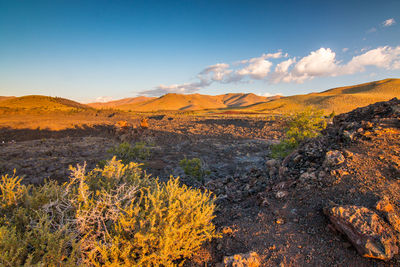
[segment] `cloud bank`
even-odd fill
[[[366,71],[366,68],[372,66],[388,70],[400,69],[400,46],[394,47],[384,46],[364,51],[362,54],[355,56],[346,63],[340,61],[336,59],[336,53],[329,48],[322,48],[312,51],[308,55],[298,59],[279,52],[267,54],[262,54],[261,56],[242,60],[231,65],[227,63],[220,63],[206,67],[198,73],[195,82],[179,84],[165,85],[161,84],[153,89],[140,92],[141,95],[157,96],[169,93],[193,93],[214,83],[218,83],[225,84],[243,82],[251,82],[255,80],[260,80],[271,83],[301,83],[319,77],[330,77],[353,74]]]

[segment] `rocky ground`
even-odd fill
[[[218,207],[215,222],[224,237],[204,247],[190,264],[213,266],[226,262],[232,262],[241,257],[257,266],[257,261],[266,266],[359,266],[400,265],[400,257],[395,253],[398,245],[396,222],[396,211],[400,206],[400,100],[380,103],[337,116],[324,132],[323,136],[305,143],[297,150],[282,161],[270,159],[270,146],[281,138],[284,125],[280,119],[250,116],[184,116],[165,114],[148,117],[148,129],[138,127],[143,116],[131,119],[127,128],[105,126],[54,132],[4,129],[0,131],[0,173],[10,173],[15,168],[18,175],[24,176],[25,182],[38,183],[48,177],[62,181],[68,178],[68,166],[86,161],[91,169],[101,160],[112,157],[106,150],[124,141],[133,143],[141,141],[151,145],[150,157],[143,161],[148,172],[165,180],[171,175],[180,176],[183,183],[213,191],[217,198]],[[185,157],[201,159],[209,173],[202,182],[186,177],[178,162]],[[384,261],[359,256],[370,252],[375,258],[386,257]],[[356,238],[364,242],[357,246]]]

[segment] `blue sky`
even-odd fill
[[[400,78],[400,1],[266,1],[206,0],[166,1],[152,1],[52,0],[10,1],[0,0],[0,95],[16,95],[39,94],[64,97],[85,102],[106,99],[116,99],[141,95],[159,95],[170,92],[210,94],[214,95],[232,92],[252,92],[260,95],[277,94],[290,95],[315,91],[387,78]]]

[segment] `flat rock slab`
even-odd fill
[[[392,228],[386,223],[373,211],[365,207],[357,206],[335,206],[335,207],[324,208],[324,213],[328,216],[335,228],[347,237],[360,254],[365,257],[374,258],[384,260],[390,260],[394,255],[398,253],[398,248],[396,244],[397,238]]]

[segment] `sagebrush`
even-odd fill
[[[181,264],[195,253],[205,241],[219,237],[212,222],[215,204],[210,192],[197,190],[179,184],[179,179],[173,177],[166,183],[162,183],[143,172],[138,163],[125,164],[113,157],[103,168],[97,168],[88,172],[83,164],[71,169],[71,180],[61,186],[53,181],[47,181],[44,185],[35,187],[20,185],[18,176],[2,180],[0,196],[3,199],[13,199],[0,208],[0,266],[9,266],[157,266],[162,265],[167,266]]]

